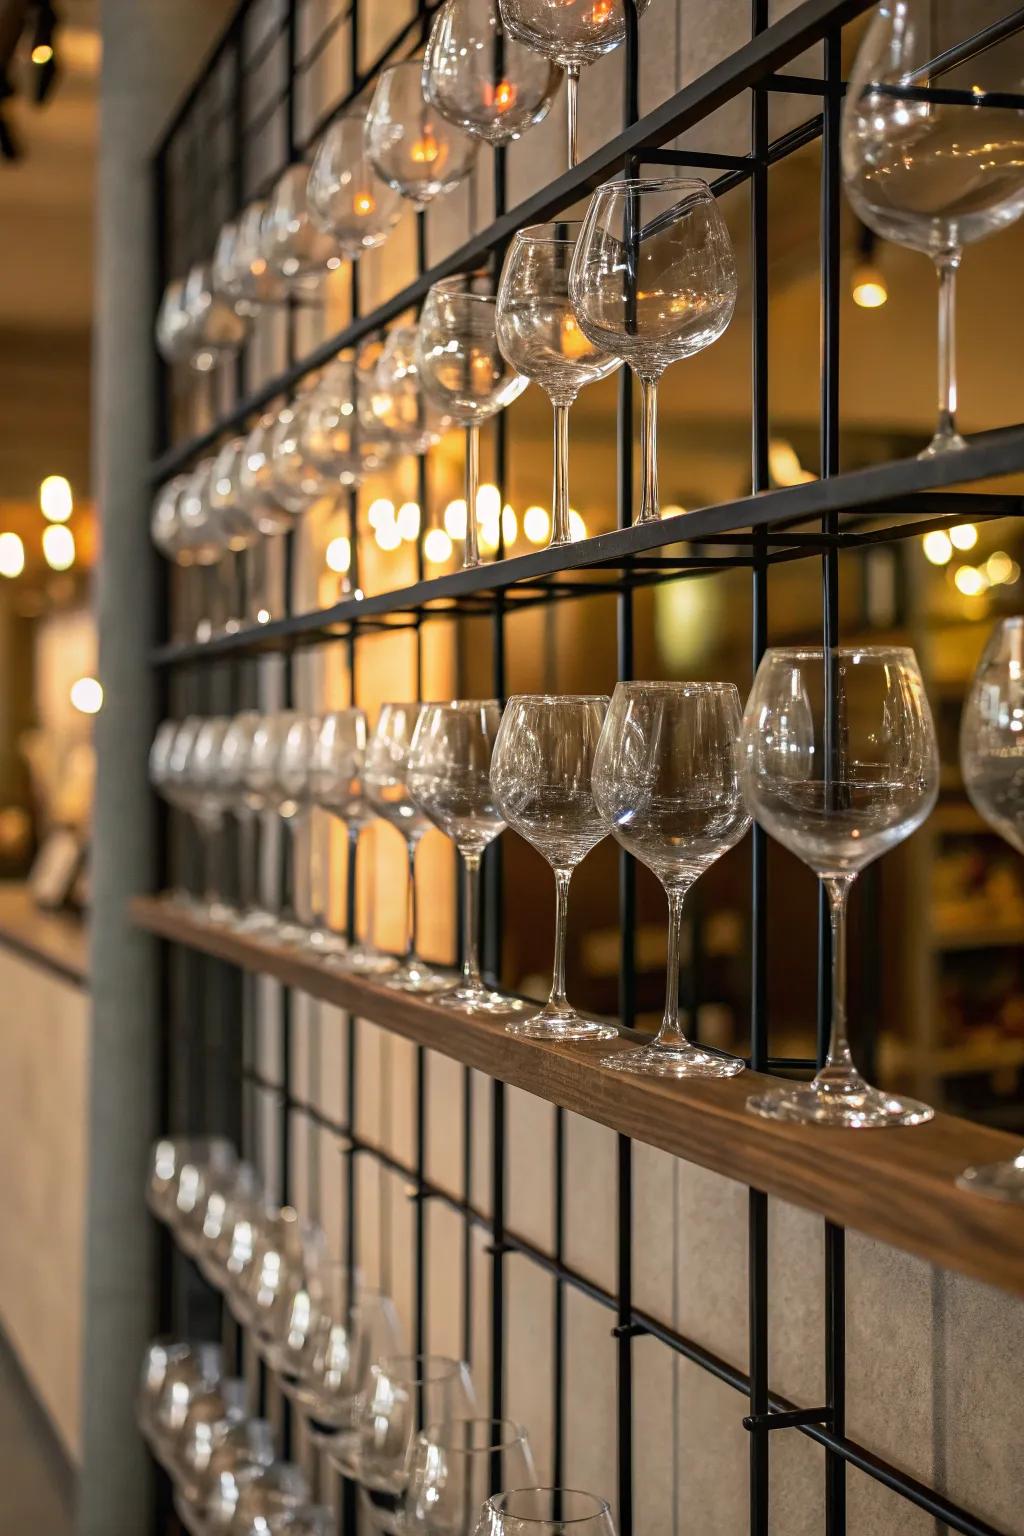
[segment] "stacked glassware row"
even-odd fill
[[[742,838],[753,818],[816,873],[826,891],[833,922],[831,1037],[826,1062],[810,1083],[785,1083],[750,1097],[747,1109],[767,1118],[853,1129],[918,1125],[933,1117],[929,1105],[870,1086],[854,1066],[846,1022],[846,910],[851,885],[864,868],[920,828],[938,798],[939,760],[932,717],[914,651],[896,646],[769,648],[744,709],[733,683],[703,681],[618,683],[613,696],[514,696],[503,706],[492,700],[384,705],[372,735],[364,712],[354,707],[310,717],[291,711],[163,722],[153,743],[150,778],[171,805],[193,817],[209,858],[202,916],[287,944],[309,945],[342,971],[379,976],[384,987],[432,995],[439,1006],[501,1021],[512,1034],[555,1042],[604,1041],[618,1034],[613,1025],[580,1015],[565,992],[565,940],[569,887],[574,870],[609,832],[661,881],[669,906],[668,969],[664,1021],[650,1044],[617,1050],[599,1063],[610,1070],[687,1079],[730,1077],[745,1070],[742,1059],[686,1040],[679,1017],[680,935],[684,898],[698,877]],[[276,813],[294,833],[318,808],[340,819],[348,829],[349,919],[354,922],[355,858],[360,835],[374,815],[390,823],[404,839],[410,864],[407,950],[400,962],[374,948],[372,927],[351,947],[325,920],[328,891],[318,855],[311,873],[314,914],[309,926],[299,921],[289,898],[277,915],[261,910],[255,894],[256,830],[264,813]],[[492,987],[480,975],[477,919],[481,855],[509,825],[552,865],[557,891],[554,974],[549,1000],[539,1010]],[[965,785],[980,815],[1024,852],[1024,619],[1007,619],[996,628],[982,658],[962,715],[961,754]],[[465,884],[462,977],[441,973],[417,954],[415,856],[431,823],[452,840],[461,855]],[[239,819],[241,912],[226,908],[216,877],[216,853],[227,812]],[[961,1186],[1002,1199],[1024,1200],[1024,1154],[1010,1163],[965,1171]],[[289,889],[294,892],[296,853],[292,837]]]
[[[174,1507],[188,1536],[329,1536],[335,1528],[332,1510],[316,1503],[323,1460],[358,1485],[360,1501],[371,1528],[383,1536],[471,1536],[506,1536],[536,1526],[538,1536],[555,1536],[580,1519],[591,1536],[616,1536],[607,1503],[598,1497],[570,1490],[539,1488],[527,1432],[517,1424],[477,1417],[472,1376],[466,1363],[438,1356],[404,1356],[399,1321],[390,1299],[365,1285],[358,1273],[329,1258],[323,1230],[268,1200],[253,1170],[222,1137],[162,1139],[153,1148],[147,1193],[148,1206],[223,1299],[305,1424],[313,1472],[276,1457],[272,1424],[249,1413],[247,1381],[225,1375],[224,1352],[218,1344],[157,1340],[146,1349],[136,1410],[141,1431],[174,1485]]]

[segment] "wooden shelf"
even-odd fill
[[[963,1166],[1008,1158],[1020,1149],[1014,1137],[943,1115],[916,1129],[858,1133],[778,1124],[754,1118],[744,1109],[747,1097],[770,1081],[754,1072],[718,1082],[676,1082],[636,1078],[603,1070],[597,1059],[617,1046],[549,1045],[508,1035],[499,1022],[462,1017],[430,1002],[345,973],[311,954],[247,936],[187,913],[165,898],[139,897],[131,905],[133,921],[144,930],[278,980],[499,1079],[648,1144],[805,1208],[932,1262],[1024,1295],[1024,1210],[957,1191],[954,1179]]]
[[[21,882],[0,882],[0,946],[76,986],[85,986],[88,980],[88,944],[86,924],[83,919],[67,911],[46,911],[36,904],[27,886]]]

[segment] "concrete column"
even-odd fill
[[[99,665],[106,701],[96,723],[98,766],[93,855],[92,984],[93,1000],[89,1127],[82,1468],[76,1526],[82,1536],[136,1536],[150,1527],[148,1458],[134,1425],[133,1402],[141,1352],[153,1326],[152,1245],[143,1198],[147,1148],[155,1131],[157,1011],[154,945],[131,929],[125,916],[128,897],[151,886],[154,866],[153,820],[146,780],[146,758],[154,721],[154,691],[146,657],[153,639],[153,562],[148,533],[147,461],[152,445],[152,196],[149,155],[159,131],[229,14],[228,0],[101,0],[103,53],[97,219],[93,442],[102,549],[96,593],[99,628]]]

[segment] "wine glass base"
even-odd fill
[[[937,433],[926,447],[918,453],[917,460],[923,461],[942,457],[951,452],[957,452],[967,447],[966,441],[957,431],[949,434]]]
[[[454,989],[439,995],[436,999],[438,1006],[472,1015],[488,1017],[516,1015],[525,1012],[528,1006],[519,999],[509,997],[485,987],[459,986]]]
[[[707,1051],[687,1042],[681,1045],[661,1046],[653,1044],[624,1051],[601,1059],[599,1065],[610,1070],[639,1075],[650,1075],[681,1079],[688,1078],[719,1079],[734,1076],[745,1069],[745,1062],[738,1058]]]
[[[239,933],[250,934],[269,933],[275,926],[275,920],[271,913],[260,909],[252,909],[236,914],[232,926]]]
[[[356,946],[348,949],[343,953],[329,954],[326,958],[327,964],[340,970],[367,977],[384,976],[392,974],[397,970],[398,963],[394,957],[383,952]]]
[[[814,1083],[786,1085],[749,1098],[746,1105],[747,1111],[765,1118],[791,1123],[814,1124],[850,1130],[917,1125],[933,1119],[934,1110],[923,1102],[887,1093],[861,1082],[849,1091]]]
[[[390,974],[385,977],[384,985],[397,990],[418,993],[430,993],[450,991],[453,983],[451,973],[446,974],[435,970],[417,958],[402,963]]]
[[[521,1037],[557,1043],[569,1041],[596,1042],[617,1038],[618,1030],[613,1026],[580,1015],[571,1009],[561,1012],[551,1009],[545,1009],[524,1020],[516,1020],[505,1024],[506,1032]]]
[[[964,1191],[1007,1203],[1024,1204],[1024,1154],[1016,1158],[1002,1162],[966,1168],[956,1179],[957,1187]]]
[[[298,923],[293,921],[276,922],[269,935],[277,945],[288,947],[299,947],[305,945],[309,938],[308,930]]]
[[[322,927],[317,927],[310,930],[307,936],[307,941],[310,948],[320,954],[344,955],[348,950],[348,945],[343,936]]]

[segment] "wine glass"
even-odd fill
[[[964,246],[984,238],[1016,220],[1024,210],[1024,113],[1018,107],[1024,87],[1024,43],[1015,12],[994,39],[989,23],[1004,20],[1008,8],[969,0],[887,0],[879,5],[859,47],[845,94],[842,136],[842,168],[847,197],[862,222],[882,237],[930,256],[936,266],[939,289],[938,430],[919,457],[928,458],[965,446],[956,426],[955,284]]]
[[[365,774],[368,727],[365,711],[356,707],[325,712],[312,744],[309,769],[310,796],[317,806],[341,820],[345,827],[347,839],[347,912],[352,934],[356,932],[358,849],[360,837],[375,815],[367,793]],[[335,959],[346,969],[369,975],[381,975],[396,969],[394,958],[376,950],[372,943],[373,921],[371,882],[369,907],[365,915],[365,940],[335,947]]]
[[[272,927],[275,920],[259,904],[258,812],[265,807],[256,801],[247,787],[247,764],[261,719],[257,711],[242,711],[230,719],[222,741],[217,768],[217,779],[227,810],[234,815],[238,824],[238,868],[239,910],[235,918],[235,925],[241,932],[255,932]]]
[[[246,439],[240,435],[228,440],[214,457],[209,488],[209,506],[219,523],[228,556],[236,556],[239,560],[227,570],[230,578],[225,596],[224,633],[236,633],[245,617],[240,588],[241,560],[259,541],[260,529],[242,489],[241,479]]]
[[[340,266],[341,260],[334,241],[312,217],[307,195],[309,168],[300,161],[288,166],[277,180],[263,214],[260,227],[260,252],[268,268],[294,290],[315,290],[327,272]]]
[[[420,842],[429,825],[428,819],[412,797],[407,784],[408,754],[421,704],[386,703],[382,706],[376,728],[367,748],[364,770],[365,788],[376,814],[395,828],[402,836],[406,844],[408,862],[408,915],[406,952],[401,964],[386,979],[386,985],[415,992],[433,992],[449,989],[451,980],[424,963],[417,953],[417,908],[415,870],[416,853]]]
[[[428,1426],[416,1439],[412,1447],[402,1529],[411,1536],[470,1536],[481,1508],[494,1488],[529,1486],[536,1481],[536,1469],[525,1428],[508,1420],[465,1418]]]
[[[223,742],[229,723],[227,717],[216,716],[203,719],[195,734],[185,769],[190,783],[190,810],[198,830],[204,857],[203,907],[205,917],[216,922],[225,922],[235,916],[222,898],[223,833],[226,801],[223,789],[218,779],[218,765]]]
[[[224,1378],[192,1398],[168,1460],[168,1470],[184,1497],[193,1503],[201,1493],[200,1484],[207,1470],[213,1450],[227,1435],[232,1428],[246,1417],[245,1408],[247,1385],[243,1378]]]
[[[1024,680],[1024,618],[1014,617],[1001,620],[988,640],[969,689],[962,714],[960,738],[960,758],[965,788],[977,813],[1018,852],[1024,853]],[[1002,1162],[967,1168],[957,1180],[960,1188],[1006,1201],[1024,1204],[1024,1149],[1015,1157]]]
[[[534,1488],[518,1489],[497,1494],[486,1501],[475,1529],[475,1536],[617,1536],[608,1502],[590,1493],[562,1488]]]
[[[304,786],[303,744],[308,750],[307,725],[297,711],[281,710],[261,717],[255,730],[245,766],[245,785],[250,804],[257,810],[273,810],[288,829],[284,900],[272,935],[281,944],[301,944],[307,936],[296,915],[295,898],[297,878],[295,841],[298,827],[303,823],[308,806]],[[286,741],[294,727],[295,731],[283,775],[281,761]]]
[[[364,1505],[375,1529],[393,1536],[402,1528],[402,1511],[409,1478],[409,1457],[416,1435],[427,1424],[470,1415],[476,1405],[469,1369],[465,1363],[441,1356],[415,1355],[383,1358],[372,1366],[370,1383],[360,1406],[357,1424],[357,1464]]]
[[[165,363],[171,364],[187,361],[191,349],[190,336],[190,319],[185,306],[185,283],[183,279],[173,279],[167,284],[161,297],[155,324],[155,339],[158,352]]]
[[[669,364],[697,353],[714,343],[730,324],[737,296],[736,264],[728,229],[708,184],[698,179],[665,178],[661,179],[625,179],[604,184],[593,194],[576,245],[569,280],[570,298],[581,330],[594,345],[626,362],[640,382],[642,394],[642,491],[639,524],[660,518],[657,476],[657,384]]]
[[[174,1191],[173,1207],[167,1217],[174,1230],[177,1244],[188,1256],[195,1257],[203,1243],[203,1230],[208,1202],[215,1192],[226,1192],[233,1186],[238,1170],[238,1159],[234,1146],[224,1138],[216,1137],[189,1138],[184,1155],[180,1159]]]
[[[549,862],[556,879],[556,918],[553,981],[548,1003],[537,1015],[505,1025],[508,1032],[551,1041],[611,1039],[617,1035],[615,1028],[581,1016],[569,1003],[565,991],[565,946],[569,885],[575,868],[606,835],[608,829],[593,800],[592,777],[594,757],[609,701],[606,696],[517,696],[508,699],[494,746],[490,777],[495,799],[505,821]]]
[[[337,1261],[320,1259],[297,1275],[295,1283],[281,1293],[265,1320],[262,1341],[262,1353],[267,1363],[282,1379],[287,1391],[292,1391],[305,1370],[322,1328],[334,1310],[347,1317],[354,1305],[360,1282],[358,1272]]]
[[[670,910],[665,1014],[654,1042],[609,1057],[601,1064],[620,1071],[678,1077],[729,1077],[743,1070],[743,1061],[689,1043],[679,1025],[679,970],[682,913],[685,896],[700,875],[744,836],[751,822],[740,791],[738,738],[742,712],[738,692],[733,684],[716,682],[622,682],[616,686],[601,734],[593,767],[593,799],[619,843],[651,870],[665,890]]]
[[[401,1330],[393,1303],[386,1295],[344,1275],[343,1269],[332,1267],[321,1284],[320,1317],[302,1353],[296,1377],[286,1388],[306,1417],[314,1443],[329,1444],[335,1456],[352,1451],[356,1418],[374,1361],[401,1350]]]
[[[423,96],[422,60],[408,59],[386,66],[378,75],[365,122],[366,155],[378,176],[391,188],[420,207],[454,189],[472,171],[476,156],[476,141],[458,132]]]
[[[286,507],[275,490],[273,465],[271,455],[272,440],[277,418],[275,413],[266,413],[259,419],[246,437],[237,475],[239,499],[260,533],[273,538],[294,528],[296,512],[303,509]],[[270,616],[271,599],[267,587],[265,563],[266,552],[260,541],[254,547],[253,561],[255,568],[251,582],[255,595],[253,616],[257,622],[265,622]]]
[[[324,1234],[319,1227],[303,1218],[289,1205],[269,1211],[257,1228],[251,1260],[233,1277],[228,1293],[229,1304],[236,1320],[244,1326],[253,1329],[261,1343],[266,1344],[275,1316],[296,1291],[307,1285],[309,1277],[322,1262],[325,1245]]]
[[[317,226],[332,236],[345,260],[355,261],[366,251],[382,245],[401,218],[402,204],[399,194],[376,175],[366,152],[366,108],[356,108],[345,113],[327,127],[316,152],[308,178],[307,197],[310,213]]]
[[[479,935],[480,868],[484,850],[506,827],[490,784],[490,767],[502,709],[496,700],[468,700],[422,706],[410,746],[406,768],[406,783],[412,799],[431,821],[455,843],[461,857],[464,879],[462,980],[455,988],[438,997],[437,1004],[471,1013],[518,1012],[522,1005],[484,986],[480,976]]]
[[[175,1510],[189,1536],[205,1536],[209,1506],[218,1492],[226,1494],[237,1489],[239,1482],[256,1477],[273,1463],[275,1458],[272,1427],[268,1421],[241,1416],[218,1428],[204,1457],[201,1452],[194,1457],[187,1479],[174,1495]]]
[[[223,1536],[267,1536],[281,1520],[309,1506],[310,1490],[306,1475],[299,1466],[289,1462],[275,1461],[268,1467],[260,1469],[252,1476],[240,1479],[237,1488],[226,1509],[215,1500],[207,1524],[207,1533],[223,1532]]]
[[[515,372],[500,351],[495,330],[496,299],[485,276],[447,278],[430,288],[421,313],[417,338],[416,361],[423,387],[451,419],[466,428],[465,495],[467,514],[464,569],[480,564],[476,510],[476,496],[479,477],[479,424],[501,411],[525,390],[528,380]]]
[[[577,104],[580,69],[620,45],[626,34],[625,0],[539,0],[499,0],[500,15],[510,37],[553,60],[566,72],[568,124],[568,163],[571,168],[577,164]],[[645,12],[651,0],[634,0],[640,16]]]
[[[466,133],[495,145],[508,144],[547,116],[560,80],[560,70],[545,57],[506,34],[496,0],[445,0],[433,21],[423,62],[422,87],[425,98],[442,116]]]
[[[168,1466],[192,1402],[218,1384],[223,1377],[223,1358],[220,1346],[211,1342],[168,1349],[162,1374],[148,1351],[143,1384],[143,1412],[140,1416],[140,1423],[154,1453],[163,1466]]]
[[[196,640],[207,641],[214,633],[214,618],[218,607],[214,569],[225,553],[226,545],[219,522],[213,512],[209,498],[215,460],[211,457],[202,458],[188,477],[178,499],[178,514],[180,521],[181,559],[200,568],[204,578],[198,590],[199,610],[193,627]]]
[[[620,366],[622,360],[599,350],[585,335],[575,317],[569,297],[569,272],[582,225],[560,220],[552,224],[534,225],[518,232],[505,258],[497,297],[496,334],[502,354],[518,373],[537,382],[550,398],[554,414],[554,471],[551,546],[571,542],[568,476],[568,413],[581,387],[608,376]]]
[[[336,357],[327,367],[310,395],[302,426],[302,449],[309,462],[325,478],[347,489],[358,486],[368,471],[378,467],[382,458],[379,444],[370,441],[364,428],[361,401],[364,386],[354,359],[350,355]]]
[[[188,360],[192,368],[201,373],[208,373],[222,360],[234,356],[248,333],[248,320],[236,310],[233,304],[219,293],[215,285],[211,264],[204,261],[192,265],[185,283],[183,303],[188,325]]]
[[[330,494],[334,488],[312,460],[306,442],[315,394],[315,388],[291,400],[279,413],[268,440],[272,489],[282,504],[296,513],[305,512],[318,497]]]
[[[418,331],[416,325],[402,325],[391,329],[370,374],[368,385],[360,394],[361,417],[368,431],[378,437],[383,435],[394,451],[400,453],[420,454],[437,443],[453,422],[421,388],[416,353]]]
[[[233,1226],[241,1212],[251,1212],[263,1199],[261,1181],[252,1165],[243,1161],[235,1164],[229,1177],[221,1178],[212,1185],[207,1196],[202,1221],[200,1240],[196,1243],[194,1256],[205,1278],[219,1289],[227,1282],[221,1256],[226,1252]]]
[[[156,793],[162,797],[171,810],[188,816],[187,798],[176,770],[177,737],[187,723],[168,719],[161,722],[156,731],[150,750],[148,762],[149,781]],[[178,884],[170,891],[171,899],[181,906],[191,906],[193,897],[185,885]],[[193,719],[190,730],[198,729],[198,720]]]
[[[748,1100],[748,1109],[767,1118],[855,1129],[920,1124],[934,1115],[928,1105],[871,1087],[855,1068],[846,1033],[846,914],[849,891],[860,870],[910,835],[923,823],[937,799],[939,764],[932,717],[914,651],[885,646],[769,648],[761,661],[744,715],[741,743],[741,782],[748,808],[763,828],[817,873],[828,895],[832,932],[832,991],[831,1034],[826,1061],[811,1083],[785,1084]]]

